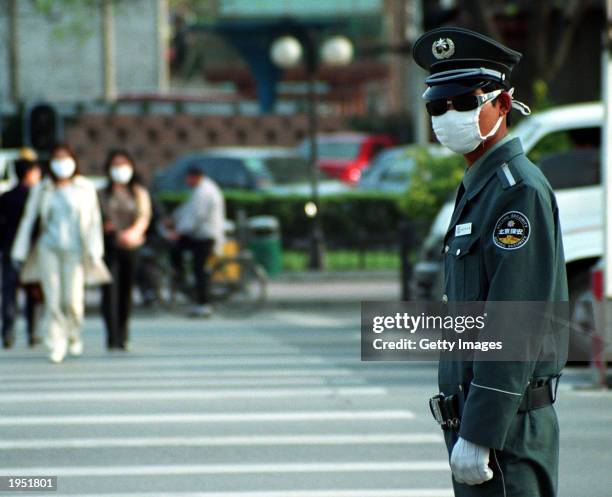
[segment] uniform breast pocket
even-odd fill
[[[481,292],[480,277],[480,250],[479,237],[457,237],[451,245],[450,256],[452,259],[454,287],[455,300],[467,301],[478,300]]]

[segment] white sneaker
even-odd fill
[[[66,353],[61,350],[56,349],[51,351],[48,357],[51,363],[58,364],[60,363],[64,360],[65,354]]]
[[[82,355],[83,349],[83,344],[81,340],[77,340],[79,341],[72,342],[69,347],[69,351],[72,356],[78,356]]]

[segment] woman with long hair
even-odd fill
[[[96,284],[108,281],[109,275],[103,262],[103,247],[100,209],[94,184],[80,174],[78,161],[70,146],[58,143],[51,151],[48,176],[31,190],[12,250],[12,258],[18,265],[25,264],[21,271],[21,281],[27,283],[39,281],[42,286],[49,328],[47,342],[50,350],[49,359],[54,363],[61,363],[68,352],[75,357],[81,355],[83,350],[81,328],[84,311],[84,291],[86,282]]]
[[[112,282],[102,287],[102,310],[107,332],[107,348],[112,349],[127,350],[129,333],[128,327],[138,250],[143,245],[151,217],[151,201],[148,192],[138,179],[133,159],[127,151],[119,149],[109,151],[104,167],[108,180],[108,185],[100,193],[100,202],[102,209],[104,229],[105,259],[113,276]]]

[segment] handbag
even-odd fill
[[[102,259],[94,259],[85,255],[84,262],[85,282],[87,286],[95,286],[108,284],[112,282],[112,276],[108,268]]]

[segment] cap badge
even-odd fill
[[[435,58],[439,60],[450,58],[455,52],[455,45],[453,41],[449,38],[440,38],[433,43],[432,48],[432,52]]]

